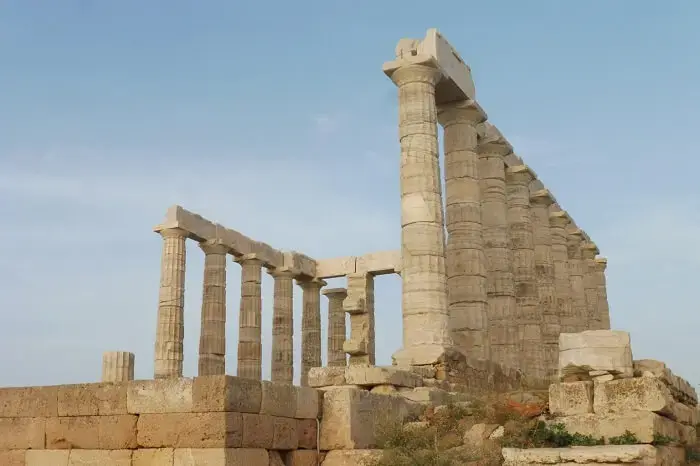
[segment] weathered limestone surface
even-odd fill
[[[293,272],[286,268],[281,268],[270,271],[274,279],[273,304],[272,345],[271,370],[271,380],[275,382],[293,384],[293,336],[294,332],[293,321]]]
[[[241,292],[239,322],[238,360],[237,376],[259,380],[262,378],[261,369],[262,360],[261,327],[262,300],[261,296],[262,262],[255,254],[248,254],[237,259],[241,266]]]
[[[535,263],[535,253],[530,206],[529,184],[534,178],[533,172],[525,165],[510,167],[506,170],[509,235],[510,246],[513,256],[513,268],[515,288],[520,360],[520,367],[529,378],[544,379],[544,351],[541,332],[542,322],[537,285]]]
[[[184,326],[184,292],[186,252],[185,247],[187,232],[178,228],[167,228],[159,231],[163,239],[163,244],[156,341],[155,346],[155,363],[154,374],[155,378],[182,377]]]
[[[102,382],[124,382],[134,379],[135,355],[129,352],[113,351],[103,353],[102,378]]]
[[[570,218],[566,212],[559,210],[554,210],[554,206],[550,206],[550,230],[552,246],[551,249],[554,272],[555,300],[555,308],[560,320],[560,333],[572,333],[577,331],[572,309],[572,301],[570,289],[568,258],[567,237],[566,228],[571,222]]]
[[[634,374],[638,377],[647,376],[651,376],[660,379],[670,390],[674,398],[679,401],[690,406],[696,406],[698,401],[696,392],[692,385],[684,379],[676,375],[662,362],[648,359],[633,361]]]
[[[549,207],[555,202],[547,189],[532,192],[530,197],[535,251],[535,263],[536,277],[539,300],[539,306],[542,317],[542,324],[541,331],[544,355],[544,375],[547,380],[553,381],[557,379],[558,373],[558,341],[561,330],[560,321],[555,302],[554,265],[552,253],[552,239],[549,216]]]
[[[581,382],[561,383],[554,383],[549,386],[549,409],[551,414],[557,416],[566,416],[570,415],[592,413],[594,409],[594,385],[592,381],[579,381]]]
[[[345,312],[343,308],[343,301],[348,297],[348,290],[344,288],[323,289],[322,293],[328,298],[328,331],[327,354],[327,366],[331,367],[338,366],[343,367],[347,365],[346,356],[343,347],[346,337],[346,331]]]
[[[308,371],[311,367],[322,367],[321,346],[321,327],[320,304],[320,291],[322,287],[326,285],[325,281],[317,279],[309,280],[297,281],[303,292],[302,301],[303,305],[302,314],[302,331],[301,386],[307,386]]]
[[[349,314],[350,320],[350,338],[343,343],[343,351],[349,354],[348,365],[373,365],[375,361],[375,327],[374,304],[374,276],[364,273],[354,273],[347,276],[347,296],[343,303],[343,310]]]
[[[597,283],[598,287],[597,310],[602,329],[611,329],[610,323],[609,306],[608,302],[606,278],[605,272],[607,267],[607,259],[599,257],[595,259]]]
[[[457,101],[438,107],[438,118],[444,129],[445,159],[445,220],[447,233],[446,254],[446,265],[449,315],[452,340],[456,346],[474,357],[486,359],[490,358],[488,331],[486,282],[487,271],[482,230],[482,211],[477,148],[477,125],[486,119],[486,115],[475,101]]]
[[[138,381],[134,381],[127,384],[127,413],[132,414],[165,413],[191,412],[193,408],[193,378],[172,378],[163,380],[162,379]]]
[[[349,256],[317,260],[316,263],[316,278],[324,279],[328,278],[343,277],[353,273],[368,273],[373,275],[398,274],[401,272],[401,250],[391,250],[368,253],[361,256]]]
[[[577,333],[561,333],[559,341],[559,373],[561,378],[578,375],[587,376],[590,371],[606,371],[617,377],[624,378],[632,377],[634,373],[632,361],[632,354],[629,333],[621,331],[596,330]]]
[[[491,360],[506,367],[515,368],[519,367],[518,338],[518,329],[516,319],[516,302],[512,268],[512,253],[509,247],[508,232],[505,168],[504,157],[513,151],[511,146],[494,126],[486,122],[479,126],[479,169],[482,204],[482,229],[487,268],[487,282],[488,310],[487,315]]]
[[[505,466],[516,466],[544,464],[591,465],[602,463],[609,464],[667,465],[667,466],[684,464],[685,453],[681,448],[665,447],[655,447],[651,445],[607,445],[603,446],[559,448],[546,448],[526,449],[506,448],[502,449]]]
[[[587,241],[582,244],[581,249],[583,277],[583,284],[586,306],[586,330],[594,330],[605,329],[601,320],[598,301],[599,297],[599,291],[598,276],[596,270],[597,266],[595,258],[599,251],[597,247],[594,243]]]
[[[225,334],[226,312],[226,261],[228,248],[221,244],[209,242],[199,244],[205,254],[201,324],[199,348],[198,375],[210,375],[225,374],[226,339]]]
[[[324,466],[355,466],[378,460],[382,457],[383,451],[381,450],[356,449],[352,450],[334,450],[328,452],[322,464]]]
[[[440,357],[444,348],[451,345],[449,326],[445,261],[445,242],[443,206],[439,162],[435,92],[442,73],[431,65],[431,57],[417,55],[402,60],[395,70],[387,72],[398,87],[399,99],[399,126],[401,150],[401,231],[403,347],[395,356],[395,360],[429,365]],[[420,346],[420,350],[411,350]]]
[[[587,315],[586,298],[584,286],[584,274],[582,260],[581,246],[583,242],[583,232],[574,226],[571,226],[567,231],[567,242],[568,258],[569,276],[572,310],[574,331],[579,332],[587,330],[587,323],[588,319]]]

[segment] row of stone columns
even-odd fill
[[[293,380],[293,285],[295,278],[302,291],[302,332],[301,383],[305,386],[309,368],[321,366],[321,288],[327,284],[324,280],[298,277],[289,269],[281,267],[268,270],[274,280],[272,340],[272,381],[291,384]],[[182,377],[184,325],[184,296],[186,257],[185,251],[187,232],[176,227],[159,231],[163,239],[163,246],[155,354],[155,378]],[[229,251],[227,247],[215,242],[199,243],[205,255],[198,367],[198,375],[225,375],[226,333],[226,262]],[[262,305],[261,288],[263,261],[253,253],[234,258],[241,267],[241,290],[238,344],[238,376],[260,380],[262,361],[261,326]],[[343,289],[332,289],[325,292],[329,299],[329,334],[328,357],[329,365],[345,365],[345,314],[342,303],[348,293]]]

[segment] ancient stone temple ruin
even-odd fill
[[[394,251],[369,251],[361,256],[314,258],[297,251],[283,251],[175,205],[155,229],[163,240],[153,379],[134,381],[135,356],[128,352],[105,352],[101,383],[0,389],[0,466],[82,465],[123,466],[266,465],[354,465],[376,453],[375,427],[381,418],[405,419],[430,406],[469,400],[475,394],[550,387],[552,412],[565,418],[572,430],[604,429],[617,434],[631,423],[646,444],[661,426],[687,443],[694,442],[697,398],[689,384],[655,362],[633,362],[628,335],[611,331],[605,276],[606,262],[589,236],[576,223],[488,118],[477,100],[469,66],[438,32],[431,28],[423,40],[402,39],[383,70],[399,90],[401,245]],[[375,366],[375,296],[375,276],[398,273],[402,281],[402,343],[389,367]],[[198,242],[204,257],[204,281],[202,295],[197,377],[183,377],[186,241]],[[262,380],[262,271],[274,277],[271,380]],[[224,330],[231,309],[226,300],[227,268],[232,261],[242,268],[237,343]],[[510,464],[538,464],[535,453],[506,448],[503,455]],[[301,336],[293,333],[295,284],[303,295]],[[301,384],[293,385],[294,338],[301,339]],[[236,376],[225,374],[227,346],[238,344]],[[444,129],[444,194],[440,172],[439,125]],[[635,451],[639,458],[657,458],[655,448],[645,444]],[[325,288],[327,279],[342,277],[347,281],[344,288]],[[634,392],[652,393],[653,403],[643,396],[628,404],[625,395]],[[563,452],[545,452],[553,462],[571,462]],[[322,334],[327,334],[327,367],[322,367]],[[321,311],[327,307],[329,328],[321,329]],[[615,344],[598,344],[607,338]]]

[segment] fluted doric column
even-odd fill
[[[346,354],[343,349],[343,345],[346,339],[346,331],[345,312],[343,308],[343,301],[348,297],[348,290],[344,288],[323,289],[322,294],[326,296],[329,300],[328,305],[327,360],[327,366],[333,367],[338,366],[342,367],[346,366]]]
[[[293,321],[293,282],[294,274],[288,268],[277,268],[269,272],[274,279],[273,304],[272,343],[271,370],[271,382],[293,384],[293,336],[294,332]]]
[[[572,313],[574,320],[574,332],[579,332],[587,330],[587,315],[586,300],[584,286],[584,277],[581,250],[581,246],[583,241],[583,232],[579,229],[572,225],[567,231],[568,266],[569,270],[569,278],[571,293]]]
[[[241,266],[241,293],[239,323],[238,360],[237,376],[257,380],[262,379],[261,368],[262,357],[261,342],[261,315],[262,309],[261,288],[262,268],[263,262],[254,254],[248,254],[235,259]]]
[[[178,228],[170,228],[159,231],[163,239],[163,244],[157,325],[157,331],[155,345],[154,378],[171,378],[182,377],[183,371],[183,360],[184,350],[183,346],[184,332],[184,304],[186,253],[186,244],[187,232]]]
[[[607,259],[602,257],[595,258],[598,289],[598,300],[597,302],[599,319],[601,323],[601,329],[608,330],[611,328],[608,299],[607,294],[606,276],[605,273],[607,266]]]
[[[533,227],[535,254],[535,268],[540,311],[542,318],[542,324],[541,329],[544,354],[545,378],[550,381],[554,381],[558,375],[558,343],[560,331],[560,323],[555,303],[554,263],[552,253],[552,237],[550,225],[549,208],[554,202],[548,189],[533,191],[530,196]]]
[[[486,120],[486,115],[475,101],[458,101],[441,105],[438,109],[438,119],[444,128],[445,162],[445,212],[447,236],[446,251],[446,263],[448,307],[451,336],[455,346],[470,356],[486,360],[490,358],[489,346],[486,285],[487,271],[482,230],[482,213],[477,146],[478,140],[477,125]]]
[[[516,305],[512,266],[512,253],[509,247],[508,236],[508,206],[506,196],[506,181],[504,157],[512,152],[512,147],[494,126],[486,123],[480,126],[479,159],[482,228],[487,267],[488,329],[490,344],[491,359],[506,367],[515,368],[519,367],[518,330],[516,319]]]
[[[586,305],[586,323],[585,330],[602,330],[602,325],[598,311],[598,296],[599,292],[598,281],[595,258],[599,251],[595,243],[588,241],[582,243],[581,249],[584,293]]]
[[[509,233],[510,246],[513,256],[513,266],[516,300],[517,324],[518,322],[521,362],[520,367],[528,378],[538,380],[544,378],[544,354],[541,335],[541,323],[542,319],[539,309],[539,300],[535,269],[535,255],[532,223],[530,209],[530,197],[529,186],[534,177],[533,172],[525,165],[509,167],[506,171]]]
[[[303,305],[302,314],[301,382],[302,387],[308,385],[308,372],[310,368],[322,366],[321,345],[320,290],[326,283],[325,281],[318,279],[310,280],[297,280],[297,282],[302,289],[303,293],[302,300]]]
[[[134,380],[134,370],[135,354],[128,352],[114,351],[111,351],[103,353],[102,375],[101,382],[125,382]]]
[[[401,180],[401,226],[403,348],[393,356],[398,364],[430,364],[436,361],[452,343],[449,330],[445,260],[445,235],[443,223],[444,218],[440,177],[435,96],[435,86],[442,76],[440,71],[428,65],[407,63],[391,73],[391,79],[398,86],[399,102],[399,127],[401,150],[400,176]]]
[[[570,223],[570,219],[568,215],[565,211],[550,209],[550,213],[549,220],[552,245],[551,250],[554,269],[555,303],[555,309],[559,319],[561,333],[571,333],[575,332],[575,320],[572,313],[571,292],[569,277],[567,238],[566,228]]]
[[[226,342],[225,332],[226,314],[226,263],[228,248],[220,243],[199,243],[205,254],[200,338],[199,345],[198,376],[211,375],[222,375],[226,373],[225,366]]]

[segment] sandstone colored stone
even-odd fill
[[[681,462],[665,462],[674,455],[678,461],[678,452],[671,451],[667,448],[659,448],[649,445],[607,445],[601,446],[558,448],[543,448],[527,449],[505,448],[501,450],[505,460],[504,465],[509,466],[533,464],[597,464],[601,463],[612,464],[677,465],[685,464]]]
[[[690,383],[680,377],[676,376],[663,362],[648,359],[638,360],[633,362],[635,375],[640,376],[644,375],[658,378],[664,382],[670,389],[675,399],[682,402],[693,406],[697,405],[697,393]]]
[[[269,466],[269,456],[267,450],[256,448],[211,448],[203,449],[186,448],[174,450],[174,459],[173,466]]]
[[[26,466],[31,463],[25,463],[25,450],[6,450],[4,451],[0,450],[0,464],[4,466]],[[33,463],[33,466],[65,466],[68,462],[66,457],[66,463],[62,464],[59,462],[38,462]],[[26,450],[35,452],[42,450]]]
[[[446,404],[451,401],[449,392],[441,389],[430,387],[418,387],[411,390],[400,390],[400,395],[408,400],[421,403]]]
[[[262,392],[260,413],[275,416],[294,418],[296,414],[297,391],[293,385],[279,383],[275,383],[267,381],[261,381],[261,388]]]
[[[593,407],[594,391],[593,382],[587,381],[582,382],[560,383],[554,383],[549,386],[549,409],[551,414],[561,416],[565,416],[577,414],[593,413]]]
[[[22,464],[28,466],[67,466],[69,462],[70,450],[27,450],[24,456]],[[0,463],[4,465],[6,463]]]
[[[243,427],[241,413],[210,412],[212,413],[168,413],[144,414],[139,416],[137,427],[138,432],[137,437],[139,446],[149,448],[213,448],[242,447]]]
[[[245,413],[259,413],[262,405],[262,385],[260,381],[238,377],[218,375],[220,376],[195,377],[192,388],[193,398],[193,411],[198,412],[223,411]]]
[[[488,439],[489,437],[499,426],[498,424],[491,424],[479,423],[472,426],[469,430],[464,433],[463,438],[463,442],[465,445],[480,446],[483,444],[484,440]]]
[[[294,387],[296,398],[296,410],[293,417],[299,419],[316,419],[319,415],[322,394],[318,389],[307,387]]]
[[[370,391],[373,393],[389,395],[397,394],[398,392],[397,388],[393,385],[375,385]]]
[[[347,384],[351,384],[367,386],[386,385],[391,385],[411,388],[422,386],[422,377],[411,372],[398,369],[392,367],[366,366],[347,366],[345,373],[345,379]]]
[[[174,456],[174,449],[170,448],[159,448],[157,449],[139,449],[134,451],[132,457],[132,466],[173,466]]]
[[[298,447],[299,438],[297,429],[298,427],[297,420],[295,419],[279,417],[273,417],[273,434],[272,449],[277,450],[290,450],[297,449]]]
[[[676,402],[673,398],[670,391],[660,379],[642,377],[617,380],[596,384],[594,398],[594,411],[601,414],[610,413],[622,413],[630,411],[649,411],[664,415],[676,420],[673,406]]]
[[[45,434],[46,422],[44,418],[0,418],[0,450],[25,449],[41,449],[45,448]]]
[[[328,452],[321,466],[359,466],[381,459],[383,452],[380,450],[354,449],[356,450],[334,450]]]
[[[324,415],[321,421],[320,446],[321,450],[348,449],[362,449],[376,446],[375,430],[384,423],[390,420],[402,421],[409,413],[409,408],[406,402],[400,397],[373,394],[367,391],[348,389],[339,389],[326,392],[324,399],[323,411]]]
[[[329,278],[342,277],[356,272],[356,264],[357,258],[353,256],[349,256],[345,257],[342,257],[318,260],[316,262],[316,278],[324,279]]]
[[[308,375],[308,387],[315,387],[338,386],[347,384],[345,377],[345,367],[314,367],[309,370]]]
[[[193,378],[164,378],[162,379],[135,381],[129,382],[127,386],[127,411],[131,414],[156,413],[180,413],[193,412]]]
[[[85,416],[50,418],[46,419],[46,449],[94,449],[117,450],[137,448],[136,428],[137,416],[129,415],[118,415],[116,416]]]
[[[15,417],[50,417],[58,415],[58,386],[47,386],[45,387],[22,387],[0,388],[0,418]]]
[[[83,416],[127,414],[127,383],[94,383],[90,384],[62,385],[57,387],[58,416]]]
[[[318,438],[318,424],[316,419],[302,419],[297,421],[298,448],[303,449],[316,449]]]
[[[85,450],[75,449],[70,451],[69,457],[68,466],[131,466],[132,450]]]
[[[287,453],[285,466],[318,466],[318,453],[314,450],[295,450]]]
[[[559,340],[559,373],[561,378],[574,374],[587,374],[591,371],[606,371],[619,377],[632,377],[634,373],[632,362],[632,354],[629,335],[627,332],[606,330],[596,330],[577,333],[561,333]]]
[[[269,459],[269,466],[285,466],[284,461],[282,458],[282,456],[279,451],[274,450],[270,450],[268,451]]]
[[[272,449],[274,441],[274,420],[272,416],[256,414],[241,413],[242,423],[242,447],[247,448],[259,448]]]

